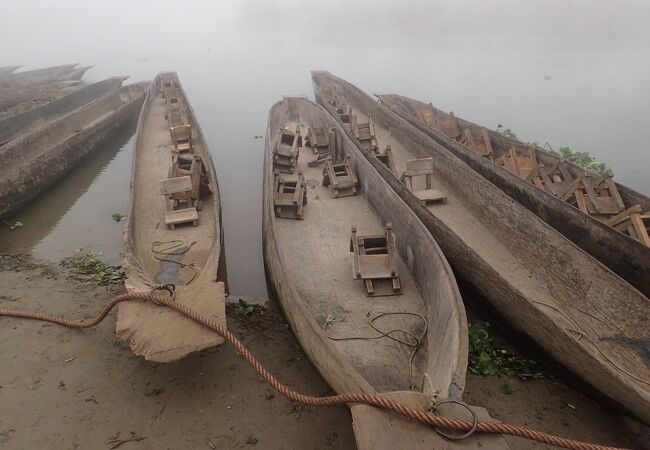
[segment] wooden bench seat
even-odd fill
[[[367,296],[385,296],[401,294],[401,285],[397,269],[397,261],[395,239],[390,222],[386,226],[384,235],[374,235],[358,236],[356,227],[352,226],[352,233],[350,243],[350,250],[353,254],[352,272],[353,278],[363,280]]]
[[[350,159],[348,155],[343,162],[335,164],[333,163],[331,158],[328,159],[323,170],[323,176],[322,185],[328,187],[332,197],[336,198],[356,195],[357,193],[358,181],[353,169],[350,164]]]
[[[400,179],[410,191],[420,200],[425,203],[446,203],[447,197],[444,193],[438,190],[432,189],[433,162],[433,158],[421,158],[407,161],[407,168]],[[418,190],[414,190],[413,181],[415,177],[425,177],[425,189]]]
[[[274,170],[285,173],[293,173],[296,165],[299,153],[299,148],[301,144],[300,126],[297,126],[294,132],[284,128],[281,129],[279,137],[275,144],[273,152],[273,164]]]
[[[305,179],[302,173],[299,173],[297,180],[287,180],[278,174],[275,175],[274,182],[274,199],[273,197],[275,217],[303,220],[303,206],[307,204],[307,196]]]

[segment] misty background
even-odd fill
[[[210,1],[27,1],[2,3],[0,66],[22,64],[28,69],[74,62],[94,66],[84,78],[90,82],[114,75],[131,75],[130,82],[151,79],[160,71],[177,70],[211,148],[221,190],[229,277],[232,293],[257,298],[266,297],[261,247],[261,207],[263,139],[269,107],[283,95],[313,95],[309,71],[322,68],[350,81],[369,93],[398,93],[431,102],[436,106],[493,129],[501,123],[524,140],[587,151],[613,169],[617,181],[650,194],[650,2],[638,0],[617,1],[585,0],[340,1],[312,0],[218,2]],[[124,134],[81,168],[16,217],[26,223],[20,233],[0,234],[0,250],[33,251],[36,256],[59,259],[80,247],[104,252],[110,263],[120,264],[122,224],[111,222],[111,213],[127,209],[133,137]]]

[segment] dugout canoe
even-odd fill
[[[20,66],[6,66],[0,67],[0,76],[5,74],[9,74],[13,72],[22,66],[18,65]]]
[[[73,64],[69,64],[25,71],[0,74],[0,88],[16,88],[30,86],[34,86],[45,82],[58,81],[74,72],[78,63]]]
[[[128,77],[113,77],[76,90],[55,100],[49,102],[41,106],[7,118],[0,121],[0,146],[8,142],[21,136],[26,135],[47,123],[58,119],[73,111],[98,99],[107,93],[119,89],[122,84]]]
[[[149,87],[138,123],[133,161],[130,201],[124,234],[124,269],[127,276],[125,283],[128,292],[141,291],[150,292],[154,286],[175,285],[175,300],[225,326],[225,294],[226,270],[224,258],[220,195],[216,174],[208,146],[192,108],[175,73],[161,73]],[[127,342],[134,353],[152,361],[167,362],[179,359],[190,353],[214,346],[224,341],[222,337],[171,310],[150,304],[122,303],[118,309],[116,329],[117,336]],[[198,163],[194,168],[200,168],[200,199],[202,207],[196,206],[198,217],[195,224],[187,223],[170,228],[166,224],[169,205],[161,191],[163,185],[172,175],[171,171],[174,146],[171,139],[170,122],[178,119],[182,125],[191,126],[190,152],[188,158]],[[173,101],[180,116],[168,113]],[[193,212],[188,208],[176,211],[181,214]]]
[[[529,336],[561,364],[610,399],[646,423],[650,423],[650,302],[648,298],[492,184],[431,138],[351,84],[326,72],[316,71],[312,75],[317,100],[340,122],[334,106],[349,105],[360,123],[371,115],[379,148],[391,145],[397,175],[404,172],[407,160],[418,158],[433,158],[432,187],[447,195],[447,202],[425,205],[402,183],[398,177],[368,151],[365,155],[400,196],[416,213],[435,238],[458,275],[474,285],[516,330]]]
[[[432,398],[461,400],[464,387],[467,362],[467,327],[464,307],[452,272],[438,245],[415,215],[379,175],[325,110],[305,98],[284,98],[270,109],[267,129],[264,160],[263,248],[267,277],[301,346],[327,382],[339,393],[358,392],[383,395],[422,410]],[[448,448],[447,443],[430,428],[367,406],[353,405],[351,409],[356,440],[359,449],[426,448]],[[364,281],[353,278],[354,259],[351,250],[351,229],[355,226],[358,235],[385,235],[385,226],[389,221],[395,238],[397,270],[401,286],[401,295],[367,296]],[[327,133],[336,159],[348,162],[357,179],[357,195],[334,198],[329,188],[323,185],[324,166],[310,166],[316,157],[311,150],[303,145],[316,128]],[[279,184],[295,181],[303,177],[306,203],[300,198],[293,206],[301,208],[300,220],[292,219],[275,196]],[[413,348],[387,338],[363,340],[358,337],[378,335],[371,324],[383,330],[407,330],[412,338],[424,335],[411,364],[409,363]],[[296,139],[298,154],[292,173],[275,162],[274,151],[280,139]],[[480,443],[486,448],[504,448],[502,437],[474,436],[455,448],[474,448]],[[400,339],[410,339],[408,334],[401,332]],[[477,408],[485,419],[487,413],[481,408]]]
[[[480,174],[565,236],[645,294],[650,296],[650,242],[639,236],[631,237],[629,227],[622,222],[617,229],[607,223],[607,216],[603,216],[601,220],[564,201],[561,197],[536,186],[532,183],[492,161],[504,156],[508,157],[511,148],[521,157],[533,154],[536,161],[549,168],[557,166],[562,160],[557,156],[543,150],[507,137],[499,133],[440,110],[428,104],[402,95],[376,95],[383,104],[458,157]],[[638,204],[645,215],[650,215],[650,198],[626,186],[615,183],[625,210]],[[461,136],[455,130],[469,130],[476,145],[485,141],[483,133],[487,134],[493,154],[492,158],[484,157],[454,139]],[[589,172],[565,160],[565,167],[574,178]],[[642,226],[650,227],[650,219],[645,219],[645,224],[641,221]],[[590,174],[592,178],[597,178],[596,174]],[[451,126],[455,120],[458,126]]]
[[[10,142],[0,148],[0,219],[18,209],[77,166],[81,161],[103,145],[116,129],[137,115],[144,99],[146,83],[139,83],[115,88],[93,101],[57,119],[53,120]]]

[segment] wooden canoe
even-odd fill
[[[554,192],[545,188],[547,184],[540,181],[531,171],[562,166],[568,172],[567,179],[576,179],[587,174],[594,180],[600,177],[548,152],[506,137],[501,134],[437,109],[429,104],[398,95],[377,95],[382,103],[447,149],[491,182],[645,294],[650,296],[650,242],[646,228],[650,226],[650,198],[612,180],[613,187],[620,195],[621,204],[608,214],[596,214],[586,202],[575,206],[564,200],[575,201],[575,196],[562,195],[572,188],[570,184]],[[635,222],[646,229],[635,231],[633,222],[629,220],[616,220],[616,216],[622,219],[625,211],[637,216]],[[632,213],[634,206],[639,204],[640,214]],[[508,164],[520,160],[522,165]],[[466,138],[467,132],[471,137],[471,143]],[[489,155],[485,149],[488,145],[491,151]],[[503,167],[494,162],[507,163]],[[463,141],[458,142],[455,137]]]
[[[367,157],[405,202],[413,209],[435,238],[459,276],[473,284],[515,329],[528,335],[560,363],[612,400],[645,422],[650,424],[650,300],[641,293],[496,187],[431,138],[351,84],[326,72],[312,72],[317,100],[336,118],[335,106],[349,105],[358,122],[364,122],[371,116],[380,150],[390,145],[397,174],[402,174],[410,159],[433,158],[432,187],[446,194],[448,202],[425,205],[403,184],[397,176],[367,151]]]
[[[120,88],[123,82],[128,77],[113,77],[87,86],[76,90],[55,100],[49,102],[41,106],[7,118],[0,121],[0,145],[3,145],[12,140],[25,135],[49,122],[56,120],[75,110],[96,100],[109,92]]]
[[[137,115],[144,99],[146,84],[142,83],[119,87],[120,82],[116,87],[102,96],[13,140],[0,148],[0,218],[18,209],[77,166],[85,158],[103,145],[115,130]]]
[[[266,135],[264,173],[263,249],[267,276],[289,322],[302,347],[328,383],[339,393],[358,392],[385,395],[420,409],[433,399],[460,399],[464,388],[467,359],[467,329],[464,308],[453,274],[438,245],[419,220],[362,155],[338,124],[320,107],[304,98],[286,98],[271,107]],[[450,445],[429,428],[366,406],[351,406],[355,436],[359,449],[420,448],[446,448]],[[391,223],[395,244],[388,240],[383,245],[396,245],[395,257],[402,295],[368,296],[364,281],[353,279],[355,260],[351,251],[351,229],[356,226],[358,235],[384,235],[387,222]],[[324,165],[310,167],[316,157],[310,149],[303,146],[316,129],[326,133],[334,160],[346,161],[356,177],[357,195],[332,197],[338,190],[323,186]],[[299,219],[293,219],[276,194],[279,184],[304,181],[304,191],[296,191],[299,198],[292,205],[301,209]],[[280,138],[295,138],[298,155],[292,173],[275,161]],[[372,322],[385,332],[401,329],[401,340],[423,336],[410,365],[413,348],[387,338],[377,338],[379,333],[371,328]],[[475,448],[479,442],[487,448],[505,448],[501,437],[476,436],[453,448]],[[373,292],[379,293],[379,281],[373,281]],[[330,187],[336,184],[329,178]]]
[[[23,66],[2,66],[4,67],[0,67],[0,75],[9,74],[13,72]]]
[[[67,64],[63,65],[18,72],[12,72],[0,74],[0,88],[12,88],[37,85],[45,82],[54,81],[58,81],[74,72],[75,68],[78,64]]]
[[[126,284],[127,291],[149,291],[156,286],[170,284],[176,286],[174,300],[225,325],[225,270],[220,197],[216,174],[209,150],[194,113],[175,73],[163,73],[150,85],[138,123],[133,162],[130,202],[124,235]],[[214,346],[224,341],[222,337],[171,310],[151,304],[132,303],[119,305],[116,329],[117,335],[129,344],[134,353],[152,361],[167,362],[179,359],[190,353]],[[171,177],[192,178],[192,186],[200,186],[200,206],[183,208],[170,212],[182,214],[197,214],[196,223],[186,223],[171,229],[166,225],[170,203],[161,192],[164,185]],[[201,170],[184,177],[180,177],[171,160],[178,161],[170,131],[171,116],[167,111],[173,101],[168,89],[175,90],[174,102],[181,114],[180,122],[191,127],[191,150],[187,154],[194,167]]]

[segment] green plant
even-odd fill
[[[501,348],[496,348],[488,331],[489,323],[485,322],[477,322],[472,324],[468,327],[469,355],[469,368],[471,373],[485,376],[503,374],[510,376],[516,376],[522,380],[531,379],[554,378],[553,374],[536,361],[530,358],[518,355],[511,351]]]
[[[3,222],[8,225],[11,230],[16,230],[14,229],[22,228],[24,225],[24,223],[20,221],[17,221],[12,224],[8,222],[4,221]]]
[[[499,124],[498,123],[497,129],[496,131],[503,135],[505,137],[511,139],[518,139],[517,135],[510,129],[508,128],[503,127],[503,125]]]
[[[125,277],[125,274],[119,266],[111,266],[100,260],[101,253],[89,252],[84,255],[75,256],[67,258],[61,263],[66,267],[72,270],[80,281],[89,282],[94,282],[101,285],[117,284],[121,284]]]
[[[116,212],[112,214],[112,218],[115,222],[119,222],[124,218],[127,216],[125,215],[120,214],[122,213]]]
[[[576,151],[569,147],[560,147],[558,151],[551,149],[547,150],[551,153],[557,156],[573,163],[581,167],[601,175],[607,170],[607,165],[604,163],[597,160],[587,152]]]

